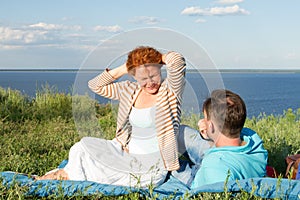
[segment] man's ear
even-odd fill
[[[215,130],[214,123],[210,120],[208,123],[208,128],[212,134],[213,132],[214,134]]]

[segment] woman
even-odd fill
[[[130,186],[144,186],[161,184],[166,178],[167,172],[179,169],[176,135],[178,135],[182,100],[182,95],[185,83],[185,59],[179,54],[175,52],[170,52],[164,55],[152,47],[146,47],[142,46],[135,49],[129,53],[126,63],[112,70],[107,69],[101,74],[89,81],[89,88],[96,93],[104,97],[120,101],[117,122],[116,137],[112,140],[106,140],[98,138],[86,137],[82,138],[80,142],[76,143],[70,150],[68,163],[65,168],[53,171],[37,179],[49,179],[82,180],[87,180],[107,184]],[[126,81],[116,82],[114,81],[127,74],[132,75],[137,82]],[[161,74],[161,67],[166,64],[167,78],[163,80]]]

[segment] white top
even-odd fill
[[[132,154],[146,154],[150,153],[159,152],[159,149],[157,137],[155,126],[155,106],[147,108],[137,108],[133,107],[129,116],[129,121],[132,126],[132,132],[131,139],[128,145],[129,147],[129,152]]]

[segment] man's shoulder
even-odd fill
[[[258,133],[253,130],[249,128],[244,127],[241,132],[241,137],[245,136],[248,137],[257,142],[260,142],[262,140]]]
[[[245,127],[244,127],[241,132],[241,135],[254,136],[252,135],[258,134],[253,130],[249,128]]]

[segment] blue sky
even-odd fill
[[[31,0],[23,1],[11,0],[1,2],[0,11],[0,69],[27,68],[57,68],[62,69],[67,68],[79,68],[91,51],[104,41],[111,40],[115,37],[134,30],[152,27],[168,29],[181,34],[193,40],[203,48],[218,68],[251,69],[300,69],[300,28],[299,24],[300,14],[299,10],[300,4],[299,0],[182,0],[163,1],[159,0],[144,1],[138,0],[116,0],[102,1],[90,0],[86,1],[72,0],[55,0],[47,1]],[[181,41],[175,41],[178,46],[186,44]],[[99,68],[106,68],[101,63],[99,59]],[[164,40],[164,35],[157,40]],[[113,47],[108,50],[113,52]]]

